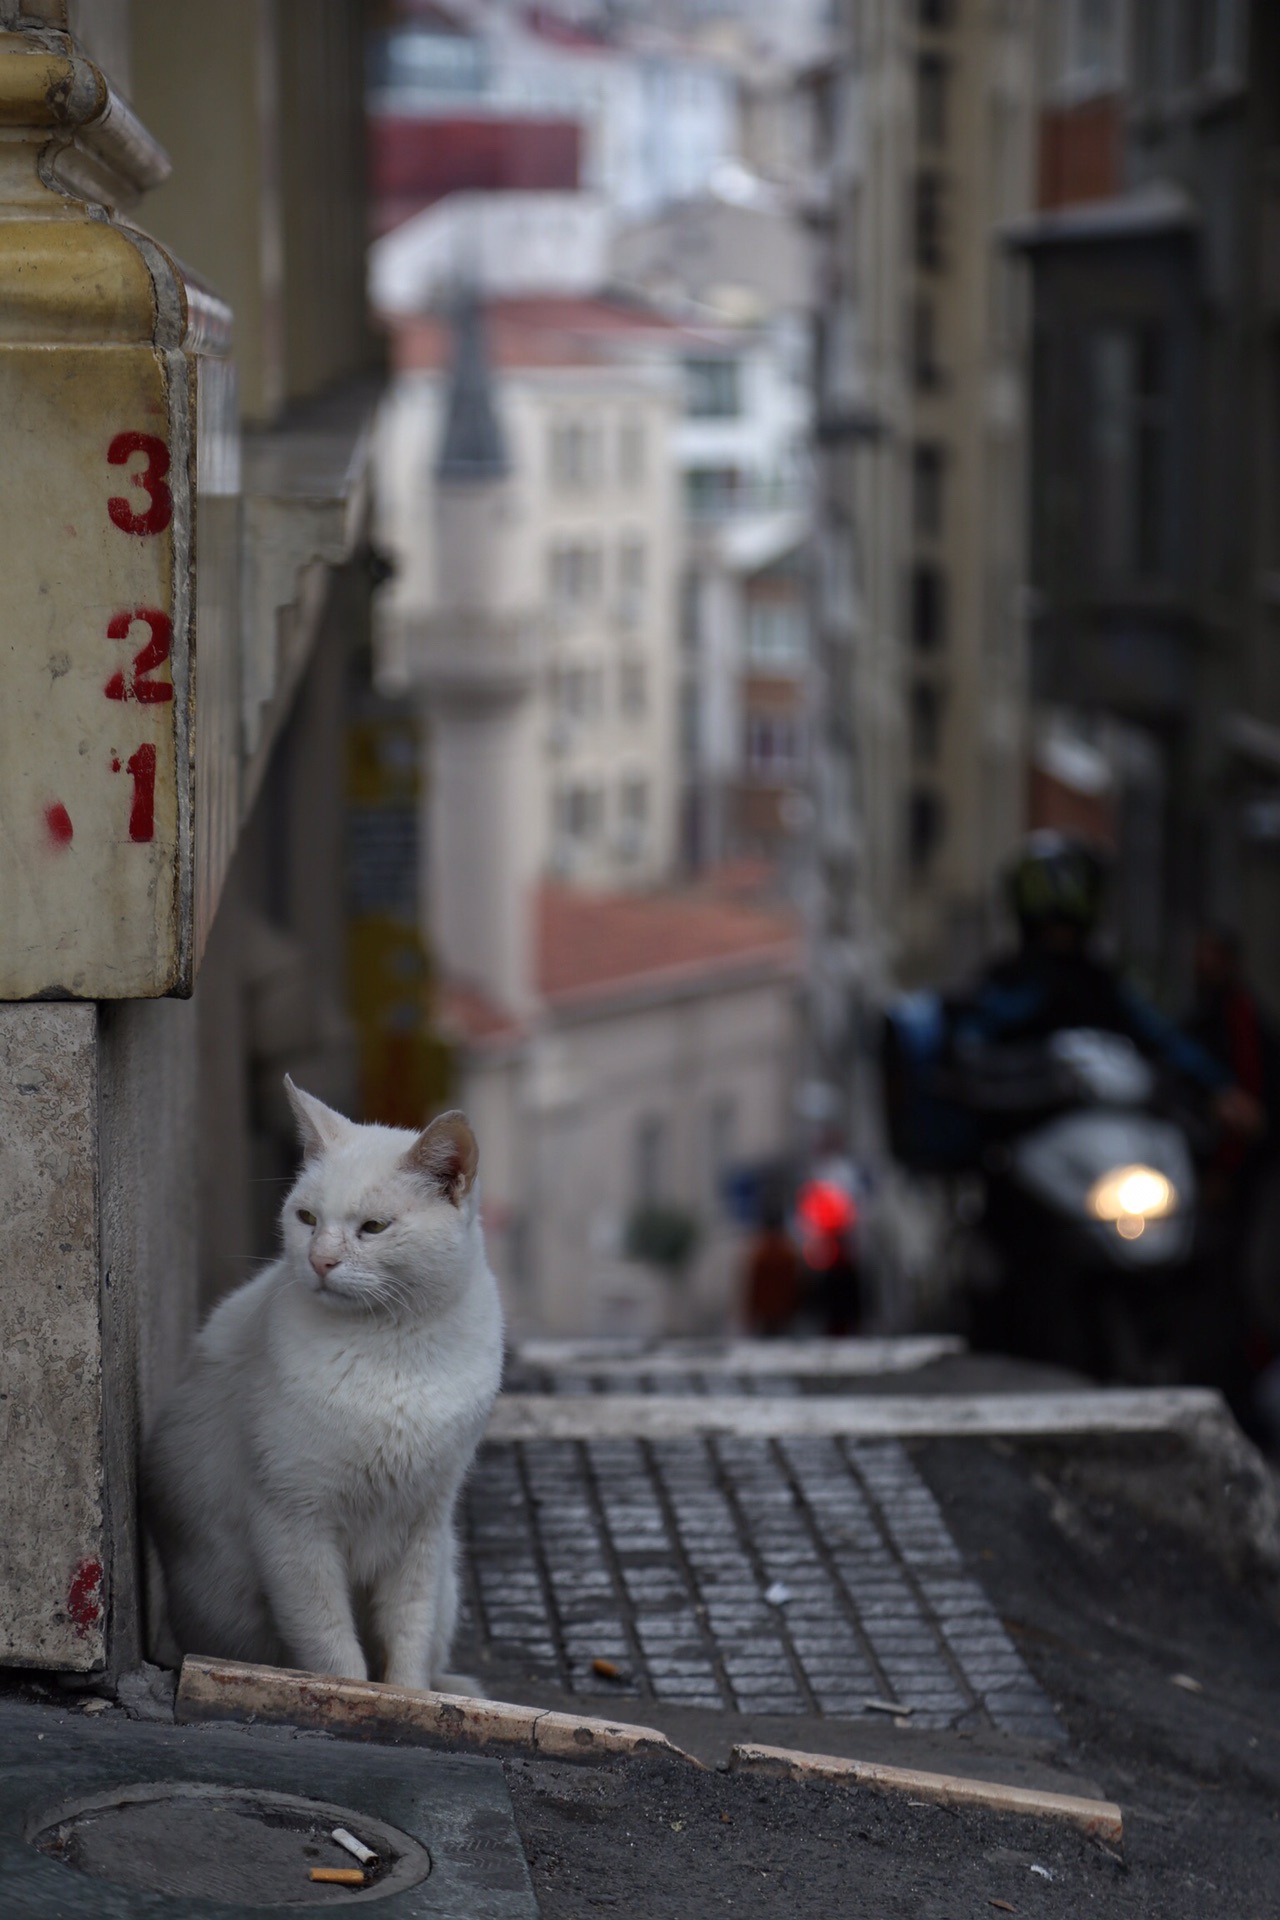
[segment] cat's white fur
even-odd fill
[[[497,1287],[487,1264],[479,1219],[474,1136],[462,1114],[443,1115],[422,1134],[351,1122],[285,1081],[303,1136],[305,1163],[282,1211],[284,1254],[273,1266],[220,1303],[199,1336],[187,1375],[160,1415],[144,1457],[144,1506],[165,1574],[170,1626],[182,1651],[447,1690],[459,1680],[446,1672],[456,1613],[454,1506],[499,1388],[503,1325]]]

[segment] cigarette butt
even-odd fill
[[[347,1829],[340,1827],[331,1831],[331,1839],[360,1862],[362,1867],[371,1867],[376,1866],[378,1859],[376,1852],[368,1847]]]
[[[611,1660],[604,1658],[594,1658],[591,1663],[593,1672],[605,1678],[616,1679],[622,1677],[621,1670],[617,1664]]]
[[[322,1867],[310,1869],[310,1881],[316,1882],[354,1887],[361,1887],[365,1885],[365,1874],[361,1869],[333,1868]]]

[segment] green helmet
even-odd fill
[[[1096,927],[1101,915],[1106,874],[1102,859],[1087,843],[1047,829],[1029,835],[1007,873],[1009,903],[1024,933],[1053,922],[1067,922],[1087,932]]]

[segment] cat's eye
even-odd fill
[[[367,1220],[361,1224],[360,1231],[363,1235],[381,1234],[391,1224],[389,1221]]]
[[[309,1227],[314,1227],[316,1224],[316,1217],[314,1213],[306,1209],[298,1209],[297,1216],[302,1223]]]

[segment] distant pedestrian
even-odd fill
[[[749,1251],[746,1272],[746,1319],[749,1332],[762,1337],[780,1337],[791,1330],[803,1298],[803,1272],[799,1253],[785,1229],[784,1207],[772,1197],[762,1206],[760,1227]]]
[[[808,1285],[809,1302],[816,1310],[824,1333],[835,1338],[856,1333],[861,1321],[861,1288],[855,1241],[858,1209],[849,1189],[833,1180],[818,1177],[807,1182],[797,1198],[796,1215]]]

